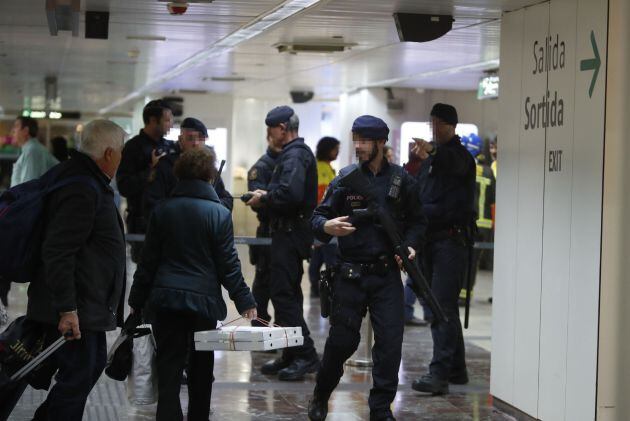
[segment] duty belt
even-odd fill
[[[345,262],[340,264],[340,273],[343,278],[350,279],[356,279],[363,275],[369,275],[373,274],[383,276],[393,269],[397,267],[392,258],[384,255],[372,262],[364,263],[353,263]]]

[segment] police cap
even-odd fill
[[[452,105],[440,103],[436,103],[433,107],[430,113],[430,116],[438,118],[448,124],[454,126],[458,125],[458,117],[456,109]]]
[[[355,119],[352,126],[352,132],[366,138],[377,140],[388,140],[389,129],[386,123],[382,119],[369,115],[363,115]]]
[[[283,123],[287,123],[291,117],[295,114],[294,110],[290,107],[285,105],[286,106],[279,106],[274,108],[270,111],[268,113],[265,120],[265,124],[269,127],[276,127]]]
[[[205,125],[199,120],[194,118],[188,117],[183,120],[180,126],[180,129],[194,130],[200,133],[204,138],[208,138],[208,133]]]

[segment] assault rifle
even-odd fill
[[[435,320],[439,322],[447,322],[448,320],[441,307],[435,298],[426,280],[415,263],[410,261],[408,257],[408,251],[403,242],[397,226],[389,212],[380,205],[375,197],[368,178],[357,167],[339,180],[340,184],[363,196],[368,201],[368,207],[364,209],[359,209],[353,210],[352,216],[358,219],[369,218],[374,220],[383,228],[394,248],[395,254],[399,256],[402,261],[402,266],[412,280],[412,289],[417,296],[422,298],[427,304],[434,315]],[[399,185],[392,184],[392,188],[400,188]]]

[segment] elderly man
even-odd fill
[[[27,318],[45,325],[49,331],[66,334],[68,341],[52,357],[58,370],[56,382],[44,402],[35,413],[34,420],[81,420],[88,395],[104,369],[106,362],[106,332],[122,324],[122,307],[125,288],[125,244],[122,220],[114,203],[114,194],[110,184],[120,163],[125,133],[118,125],[106,120],[95,120],[85,126],[78,151],[72,153],[71,159],[59,165],[58,179],[73,177],[75,181],[53,192],[48,198],[44,214],[46,228],[42,248],[42,264],[36,281],[30,283],[28,294]]]

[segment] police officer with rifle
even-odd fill
[[[394,420],[390,407],[397,391],[404,325],[404,300],[399,263],[413,271],[411,263],[415,257],[415,250],[422,246],[426,222],[422,212],[415,180],[399,166],[387,162],[383,151],[389,132],[387,125],[379,118],[367,115],[355,119],[352,129],[354,147],[359,163],[343,168],[329,186],[322,202],[315,210],[311,222],[316,237],[323,242],[329,242],[334,236],[338,237],[340,261],[332,278],[327,276],[322,287],[332,283],[332,291],[322,290],[323,312],[327,312],[327,296],[332,292],[332,305],[329,309],[331,325],[308,414],[311,420],[325,420],[328,409],[328,401],[343,373],[343,364],[357,348],[360,341],[361,320],[369,309],[375,336],[373,352],[373,387],[369,395],[370,420]],[[392,227],[397,237],[388,235],[386,231]]]

